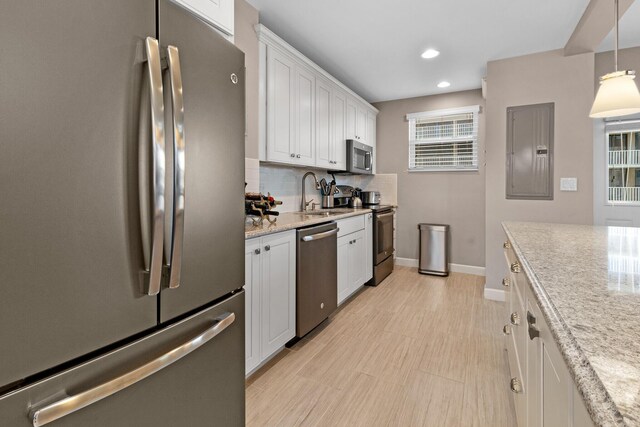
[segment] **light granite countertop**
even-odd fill
[[[247,239],[304,227],[316,224],[347,218],[372,212],[370,209],[362,208],[336,208],[334,209],[319,209],[313,214],[298,212],[281,213],[277,218],[276,224],[270,224],[265,220],[262,225],[255,226],[250,221],[245,224],[245,239]]]
[[[594,421],[601,426],[640,425],[640,228],[633,228],[513,222],[504,222],[503,227],[528,278],[533,292],[576,384]]]

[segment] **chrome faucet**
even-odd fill
[[[318,191],[320,189],[320,185],[314,172],[309,172],[305,173],[302,179],[302,192],[301,207],[301,211],[304,212],[307,210],[308,205],[314,200],[312,199],[308,202],[306,201],[305,186],[305,182],[306,178],[310,175],[313,176],[315,187]]]

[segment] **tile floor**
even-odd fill
[[[339,308],[336,313],[291,349],[286,349],[247,380],[246,397],[246,418],[248,426],[472,426],[510,427],[515,425],[515,414],[508,386],[508,366],[501,332],[504,304],[483,299],[483,277],[454,273],[447,278],[419,275],[416,268],[396,267],[395,272],[376,288],[366,287]]]

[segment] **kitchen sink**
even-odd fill
[[[342,214],[353,211],[353,209],[347,208],[337,208],[333,209],[312,210],[303,212],[294,212],[299,215],[320,216],[330,216],[335,215]]]

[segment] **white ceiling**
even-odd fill
[[[590,0],[397,0],[393,1],[359,0],[247,0],[260,11],[260,21],[273,31],[370,102],[395,99],[478,88],[486,70],[487,61],[564,47]],[[427,48],[435,48],[441,52],[440,56],[431,60],[423,60],[419,55]],[[435,86],[442,80],[449,80],[452,86],[441,90]]]

